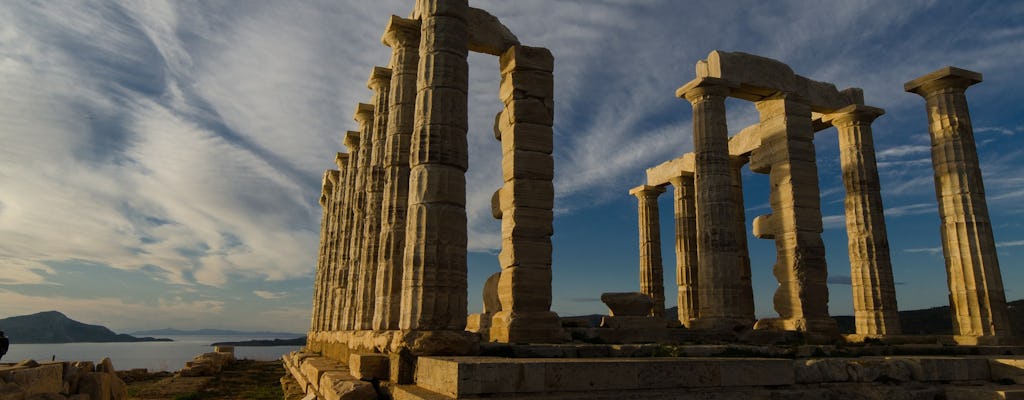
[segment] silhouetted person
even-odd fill
[[[3,331],[0,331],[0,360],[6,354],[9,348],[9,339],[5,336]]]

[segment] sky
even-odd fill
[[[387,66],[390,50],[379,41],[389,15],[409,16],[413,0],[342,1],[110,1],[36,2],[0,0],[0,318],[56,309],[77,320],[107,326],[119,332],[163,327],[257,329],[299,332],[308,330],[320,225],[320,178],[341,150],[344,131],[358,129],[352,117],[357,103],[371,100],[365,84],[373,66]],[[873,125],[899,306],[905,310],[948,304],[923,98],[903,91],[903,83],[949,64],[983,73],[984,81],[967,92],[1008,300],[1024,298],[1024,176],[1018,172],[1024,156],[1024,1],[742,1],[682,2],[670,0],[470,0],[497,17],[526,45],[550,48],[555,57],[555,226],[553,264],[553,309],[563,316],[605,312],[600,293],[639,290],[636,201],[627,190],[643,183],[645,169],[692,150],[692,109],[673,92],[695,76],[694,64],[713,50],[749,52],[785,62],[798,74],[844,88],[863,87],[867,104],[887,110]],[[489,216],[489,196],[501,185],[500,146],[491,136],[493,116],[499,110],[497,59],[491,55],[470,54],[468,189],[470,312],[479,311],[481,282],[497,270],[500,223]],[[833,127],[816,135],[832,315],[852,315],[837,134]],[[757,316],[772,317],[774,243],[749,237]],[[676,303],[671,195],[660,197],[667,307]],[[748,221],[769,211],[767,177],[744,169],[745,208]],[[757,121],[754,105],[740,100],[727,101],[731,134]]]

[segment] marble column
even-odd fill
[[[364,275],[365,266],[361,257],[361,250],[364,244],[362,233],[367,216],[366,205],[366,187],[370,172],[370,164],[373,147],[372,134],[375,108],[371,104],[359,103],[353,118],[358,122],[361,141],[357,157],[356,170],[350,206],[351,212],[349,217],[351,220],[348,244],[347,280],[348,284],[343,291],[347,302],[342,315],[342,330],[356,330],[361,329],[356,316],[363,305],[363,299],[358,296],[361,292],[359,288],[363,283],[361,279]]]
[[[810,106],[802,100],[789,95],[781,95],[756,102],[761,118],[761,146],[751,154],[750,169],[755,172],[769,174],[771,214],[757,217],[755,221],[755,237],[775,240],[777,253],[773,273],[779,284],[772,301],[779,318],[759,319],[755,328],[811,332],[828,336],[838,334],[836,323],[828,314],[827,268],[824,243],[821,238],[822,226],[817,168]]]
[[[365,184],[365,202],[363,230],[355,233],[363,236],[360,257],[361,268],[356,296],[362,304],[356,311],[354,329],[363,330],[372,329],[376,299],[375,291],[377,279],[380,232],[381,231],[384,176],[384,156],[389,109],[389,96],[392,72],[389,68],[374,67],[369,78],[367,85],[373,92],[374,118],[370,129],[372,145]]]
[[[327,236],[329,221],[333,216],[329,214],[330,197],[334,188],[334,184],[330,178],[333,170],[328,170],[324,172],[322,179],[322,190],[319,202],[322,208],[322,214],[319,250],[315,273],[315,279],[313,303],[310,332],[318,332],[323,330],[324,324],[323,314],[326,298],[326,262],[328,258],[326,250],[328,245]]]
[[[677,303],[679,321],[683,326],[690,327],[699,315],[698,291],[699,287],[697,258],[696,205],[695,199],[694,180],[693,175],[683,175],[669,179],[674,189],[675,238],[676,268],[676,281],[678,289]]]
[[[650,315],[660,318],[664,316],[665,304],[663,281],[663,268],[661,250],[658,196],[666,191],[663,187],[655,186],[641,185],[630,190],[629,193],[638,199],[639,262],[640,280],[640,291],[653,299],[654,305]]]
[[[419,21],[392,16],[381,41],[392,49],[390,65],[392,72],[384,157],[384,183],[382,209],[382,219],[376,288],[376,301],[373,325],[374,330],[398,330],[401,301],[401,285],[405,239],[406,215],[409,186],[409,150],[413,129],[416,93],[416,80],[420,32]]]
[[[467,315],[467,232],[465,172],[468,168],[467,115],[468,72],[467,21],[469,7],[466,0],[422,0],[417,2],[421,23],[420,59],[418,68],[414,131],[411,141],[409,191],[402,286],[400,329],[405,330],[436,331],[464,331]]]
[[[822,117],[823,121],[830,123],[838,129],[841,167],[845,191],[845,218],[847,231],[856,333],[870,336],[893,335],[900,333],[900,325],[888,242],[871,126],[872,121],[885,112],[881,109],[862,105],[852,105]]]
[[[980,167],[965,91],[969,86],[981,82],[982,74],[953,67],[946,67],[905,84],[905,90],[925,97],[930,131],[936,195],[938,199],[942,242],[948,277],[954,332],[961,336],[995,336],[1012,335],[991,222],[989,217]]]
[[[695,163],[695,198],[698,205],[696,218],[697,234],[698,271],[700,284],[699,318],[694,325],[699,328],[717,330],[732,330],[738,327],[750,326],[752,322],[744,311],[742,298],[745,291],[740,279],[743,274],[739,256],[739,244],[737,239],[735,210],[732,189],[725,104],[725,98],[731,92],[725,81],[715,78],[697,78],[676,91],[677,96],[684,97],[692,104]]]
[[[349,290],[353,288],[352,279],[349,275],[351,257],[349,245],[353,227],[353,207],[354,189],[358,166],[358,158],[360,143],[360,133],[356,131],[347,131],[343,143],[349,151],[344,175],[340,178],[343,184],[339,193],[344,202],[345,206],[336,213],[337,225],[342,233],[336,242],[337,248],[335,278],[342,283],[332,289],[333,299],[328,303],[330,308],[329,317],[331,321],[329,325],[331,331],[346,329],[343,325],[346,307],[350,304],[351,298]]]
[[[749,156],[730,156],[730,177],[735,210],[734,219],[738,252],[737,255],[739,259],[741,273],[739,277],[742,292],[739,299],[744,319],[755,320],[755,314],[751,275],[751,262],[749,254],[747,225],[746,221],[742,177],[742,168],[749,161]]]
[[[333,188],[329,197],[329,214],[326,253],[327,261],[325,267],[325,281],[324,300],[321,304],[323,316],[330,316],[330,306],[338,295],[339,285],[343,285],[344,281],[338,279],[337,272],[341,267],[338,261],[339,244],[343,239],[345,233],[339,223],[340,217],[346,209],[343,194],[344,188],[341,180],[347,166],[344,162],[349,155],[342,153],[337,153],[335,162],[339,169],[331,174],[330,178],[333,183]],[[325,325],[330,328],[329,318]]]

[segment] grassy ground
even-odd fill
[[[239,360],[224,369],[215,377],[167,377],[154,374],[150,379],[143,379],[128,383],[129,399],[134,400],[246,400],[280,400],[283,396],[279,380],[285,373],[280,361],[263,361]]]

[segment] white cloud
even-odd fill
[[[285,297],[288,294],[285,292],[274,292],[261,290],[257,290],[252,292],[257,296],[263,299],[271,300],[278,299]]]

